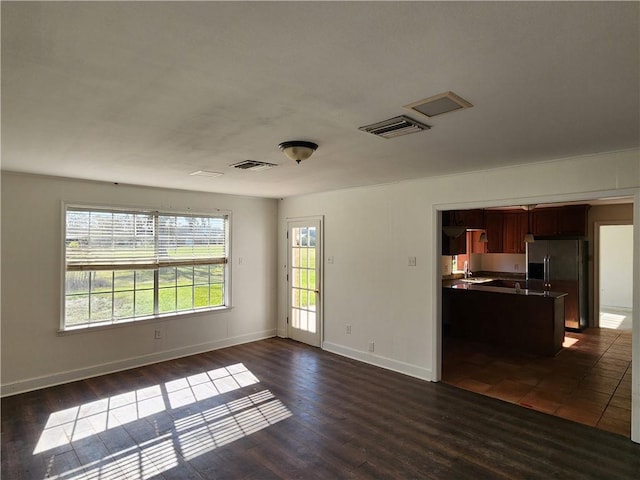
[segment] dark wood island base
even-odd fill
[[[566,293],[523,290],[516,293],[516,289],[476,285],[459,284],[443,287],[442,317],[445,330],[451,336],[495,345],[537,355],[554,356],[562,349],[565,331],[564,312],[564,298]]]

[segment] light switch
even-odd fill
[[[408,257],[408,266],[416,266],[416,258],[415,256],[412,256]]]

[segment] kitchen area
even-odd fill
[[[463,210],[443,212],[442,251],[442,327],[443,344],[442,380],[455,386],[548,413],[629,436],[630,420],[630,335],[594,327],[593,317],[589,315],[589,284],[588,204],[559,206],[529,205],[502,208]]]

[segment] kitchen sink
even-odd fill
[[[466,283],[479,284],[488,283],[493,281],[493,279],[492,278],[480,277],[472,277],[468,278],[464,278],[459,280]]]

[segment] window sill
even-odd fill
[[[156,323],[174,319],[180,319],[211,314],[216,314],[226,312],[232,309],[231,305],[204,310],[196,311],[175,312],[142,318],[135,320],[124,320],[114,323],[98,323],[91,325],[83,325],[75,327],[70,327],[63,329],[57,329],[56,336],[63,336],[81,333],[100,331],[137,325]]]

